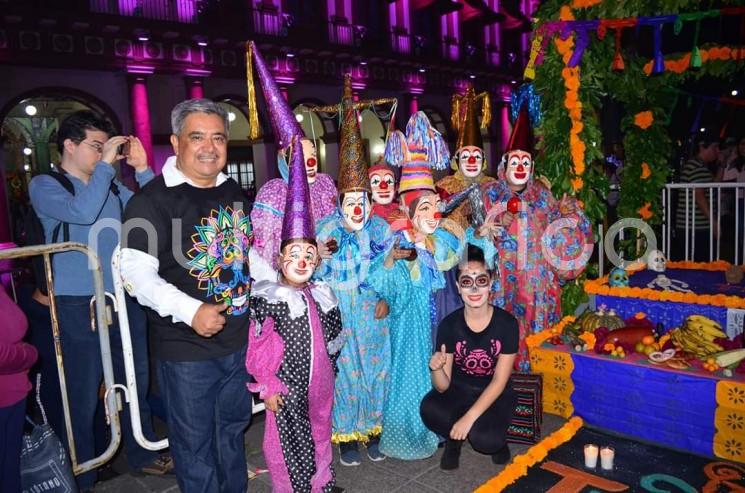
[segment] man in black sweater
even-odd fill
[[[167,410],[169,440],[179,485],[182,492],[245,492],[247,476],[243,434],[251,418],[251,400],[246,388],[247,376],[245,369],[250,281],[248,256],[251,234],[247,203],[238,184],[221,172],[226,162],[228,115],[223,108],[208,99],[183,101],[172,110],[171,119],[173,133],[171,140],[176,156],[167,161],[160,176],[154,179],[128,203],[123,231],[121,265],[125,288],[146,308],[154,335],[158,375]]]

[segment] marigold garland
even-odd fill
[[[579,66],[569,68],[565,66],[561,72],[566,90],[564,103],[571,121],[571,126],[569,139],[570,143],[570,152],[576,178],[572,182],[572,186],[575,193],[580,191],[584,186],[584,182],[580,177],[585,171],[585,158],[586,146],[579,135],[584,127],[582,121],[582,104],[579,99],[580,77],[580,71]],[[572,55],[574,44],[574,36],[569,36],[565,41],[557,36],[554,40],[557,51],[561,55],[565,65],[567,65]],[[560,13],[560,20],[573,20],[574,16],[568,6],[563,6]]]
[[[636,298],[654,301],[676,302],[694,304],[708,305],[726,308],[745,309],[745,299],[738,296],[720,294],[714,295],[698,295],[694,293],[686,293],[667,291],[658,291],[650,288],[628,287],[609,287],[608,282],[608,275],[598,279],[585,281],[584,289],[587,294],[625,298]],[[711,271],[724,271],[732,265],[725,261],[718,261],[707,263],[685,262],[668,262],[667,269],[695,269]]]
[[[537,333],[529,335],[525,338],[525,343],[528,350],[538,347],[545,341],[554,335],[562,333],[565,327],[576,320],[576,317],[572,316],[566,316],[553,326]]]
[[[553,433],[537,444],[533,446],[524,454],[516,456],[513,460],[511,464],[507,465],[500,473],[475,490],[475,493],[497,493],[527,474],[529,468],[544,460],[549,452],[570,440],[578,431],[583,426],[583,422],[580,417],[574,416],[558,430]]]
[[[745,48],[741,48],[724,46],[716,46],[706,49],[700,49],[701,60],[703,64],[709,61],[713,61],[722,60],[720,61],[732,60],[736,61],[745,59]],[[676,59],[665,60],[665,70],[678,74],[685,72],[690,67],[691,53],[689,52]],[[643,66],[644,74],[648,75],[652,74],[653,60]]]
[[[636,114],[634,120],[634,124],[644,130],[650,127],[654,120],[652,111],[643,111]]]

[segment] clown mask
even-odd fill
[[[372,191],[372,198],[375,203],[383,205],[388,205],[394,200],[395,192],[395,178],[393,172],[389,170],[381,170],[371,173],[370,178],[370,183]]]
[[[413,226],[416,231],[426,235],[433,234],[439,225],[441,218],[441,214],[438,209],[439,196],[432,192],[427,192],[427,194],[420,197],[414,201],[415,207],[408,207],[409,218]]]
[[[304,159],[305,159],[305,166],[307,177],[308,184],[313,184],[316,179],[318,171],[318,165],[316,148],[312,140],[307,139],[302,139],[301,141]]]
[[[280,256],[280,263],[282,274],[289,284],[295,287],[303,287],[310,279],[315,269],[319,259],[318,252],[316,245],[303,240],[291,242],[284,247]]]
[[[345,226],[353,231],[359,231],[363,228],[369,217],[371,209],[371,204],[368,196],[366,192],[359,191],[357,192],[348,192],[343,194],[343,198],[341,204],[341,210],[344,220]]]
[[[506,157],[505,166],[505,174],[508,185],[515,188],[520,189],[524,188],[531,176],[533,167],[533,161],[530,153],[519,150],[508,152]]]
[[[459,170],[466,178],[473,179],[480,175],[484,166],[484,159],[483,150],[476,146],[465,146],[460,148],[457,154],[457,161]]]

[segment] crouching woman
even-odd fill
[[[517,320],[507,312],[488,303],[492,276],[487,267],[482,249],[469,245],[467,263],[461,264],[458,274],[458,290],[465,306],[448,315],[439,325],[436,350],[429,363],[433,388],[423,399],[420,408],[422,420],[429,429],[447,439],[440,466],[444,470],[458,469],[462,444],[467,438],[476,451],[491,455],[494,464],[504,464],[510,460],[510,452],[506,442],[506,434],[516,402],[515,394],[508,382],[518,348],[519,330]]]

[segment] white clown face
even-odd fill
[[[518,150],[509,152],[506,159],[506,168],[505,173],[508,184],[515,187],[524,187],[530,179],[533,168],[533,161],[530,153]]]
[[[311,184],[315,182],[317,176],[318,168],[317,155],[316,148],[312,140],[303,138],[301,141],[308,183]]]
[[[372,193],[373,202],[383,205],[388,205],[394,200],[395,192],[395,177],[392,171],[387,170],[375,171],[370,176],[370,182]]]
[[[483,150],[476,146],[464,146],[459,150],[457,159],[459,169],[464,176],[468,178],[475,178],[480,175],[483,169],[484,161],[484,157]]]
[[[370,216],[371,208],[371,204],[366,192],[350,192],[344,193],[344,197],[341,206],[341,210],[345,224],[348,228],[354,231],[360,231],[364,226]]]
[[[282,274],[289,284],[297,287],[301,287],[309,281],[315,269],[319,259],[317,247],[311,243],[298,241],[286,245],[281,254],[280,263]]]
[[[420,198],[414,211],[410,219],[415,229],[427,235],[434,233],[438,226],[441,219],[441,214],[438,210],[439,197],[436,193],[431,193]]]

